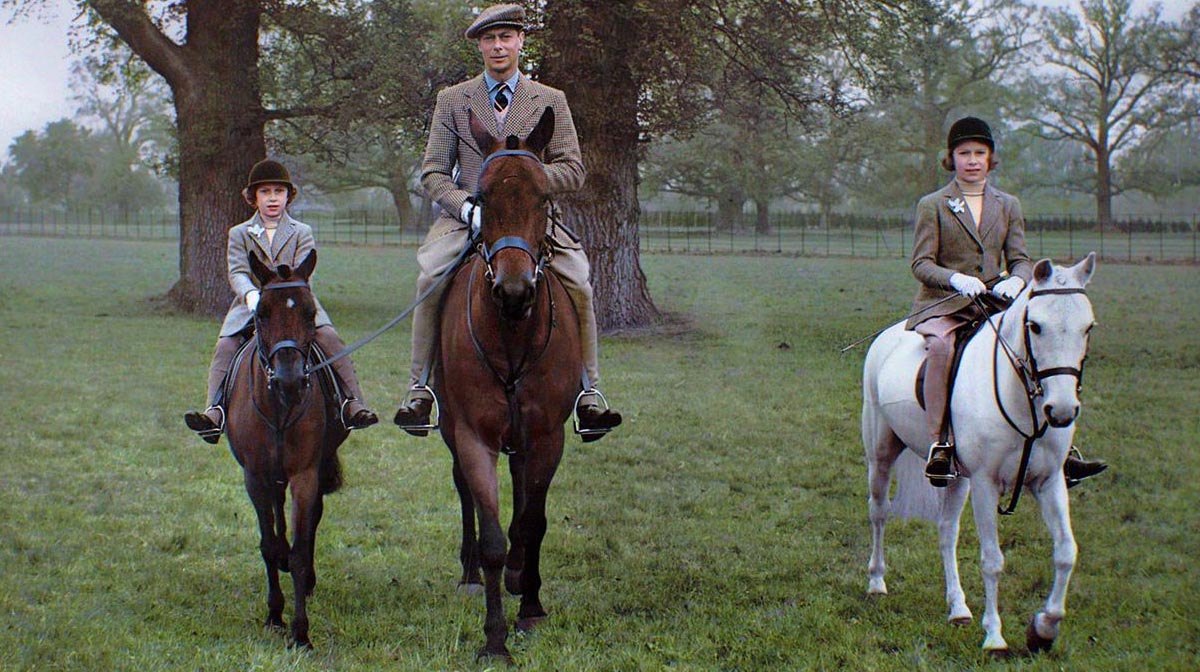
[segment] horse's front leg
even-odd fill
[[[458,459],[452,448],[453,461],[452,474],[454,485],[460,501],[461,521],[460,560],[462,571],[458,586],[459,590],[471,595],[482,592],[482,580],[476,526],[474,499]]]
[[[526,489],[526,467],[528,460],[524,450],[509,457],[509,469],[512,482],[512,515],[508,531],[509,546],[504,574],[505,588],[511,595],[521,595],[521,580],[525,559],[525,543],[521,528],[521,520],[527,504]]]
[[[294,605],[295,611],[291,628],[292,646],[311,649],[309,635],[309,619],[307,615],[307,599],[315,585],[315,573],[313,565],[316,525],[319,518],[317,511],[320,506],[317,471],[315,467],[295,475],[291,478],[293,543],[289,558],[294,589]]]
[[[957,559],[957,546],[959,539],[962,513],[970,488],[970,482],[966,477],[957,479],[944,489],[940,498],[940,507],[938,524],[939,548],[942,560],[945,583],[945,597],[949,612],[947,619],[953,625],[966,625],[971,622],[973,615],[966,603],[964,591],[962,587]]]
[[[486,609],[484,629],[486,640],[485,646],[478,652],[478,657],[496,657],[511,661],[511,655],[506,646],[508,630],[502,602],[502,576],[505,560],[506,540],[499,518],[499,496],[496,470],[498,453],[485,445],[479,438],[464,431],[456,431],[457,457],[462,474],[471,494],[479,528],[478,549],[480,564],[483,571]]]
[[[1045,522],[1052,538],[1055,579],[1044,609],[1033,616],[1026,634],[1029,651],[1036,653],[1049,650],[1059,634],[1061,622],[1065,616],[1065,602],[1068,586],[1077,557],[1077,547],[1072,531],[1066,485],[1060,472],[1049,476],[1045,484],[1035,492]]]
[[[255,510],[260,530],[260,552],[264,563],[267,579],[267,601],[268,613],[265,623],[266,628],[283,629],[285,625],[283,619],[284,600],[279,580],[279,570],[286,571],[288,550],[286,537],[280,537],[277,533],[276,511],[281,511],[283,490],[247,470],[244,474],[244,484]]]
[[[866,453],[869,506],[868,514],[872,535],[872,548],[868,568],[868,595],[886,595],[884,540],[885,525],[890,514],[888,493],[893,464],[904,447],[878,417],[868,419],[864,411],[864,442],[867,446]],[[873,413],[878,416],[878,410]]]
[[[1004,565],[1004,557],[998,541],[998,515],[997,510],[999,494],[994,483],[989,478],[978,478],[973,488],[972,505],[981,552],[981,572],[983,580],[985,597],[985,611],[982,623],[985,633],[984,649],[996,656],[1005,656],[1008,652],[1008,646],[1002,634],[1002,624],[998,609],[998,581]]]
[[[524,507],[520,518],[519,535],[524,543],[524,568],[520,575],[521,604],[518,613],[517,630],[530,631],[548,616],[540,601],[540,551],[547,527],[546,506],[549,488],[562,456],[564,436],[563,424],[559,423],[552,428],[537,433],[538,439],[532,443],[525,471],[524,486],[525,490]]]

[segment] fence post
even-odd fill
[[[1099,225],[1099,237],[1100,257],[1104,259],[1104,227]]]
[[[1133,233],[1131,223],[1127,221],[1126,231],[1127,237],[1127,261],[1132,261],[1132,241]]]
[[[1160,262],[1165,260],[1164,240],[1164,226],[1162,214],[1160,212],[1158,225],[1160,242],[1160,255],[1159,260]]]

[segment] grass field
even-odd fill
[[[591,445],[571,438],[550,498],[542,596],[552,618],[534,634],[509,640],[521,670],[1194,670],[1200,668],[1200,582],[1193,572],[1200,553],[1200,340],[1200,268],[1100,264],[1089,292],[1099,321],[1085,382],[1078,442],[1114,468],[1071,493],[1079,553],[1062,636],[1050,654],[995,663],[983,656],[981,628],[947,625],[934,527],[902,521],[889,526],[889,597],[865,597],[869,538],[858,414],[863,347],[839,356],[838,349],[904,314],[915,287],[905,261],[675,255],[643,257],[645,271],[660,306],[691,326],[666,333],[612,336],[601,345],[606,391],[628,420],[616,434]],[[456,595],[458,516],[446,449],[438,438],[414,439],[386,425],[353,435],[341,450],[348,485],[328,501],[315,555],[320,582],[310,608],[314,652],[289,652],[282,637],[263,630],[265,586],[254,516],[227,447],[205,445],[183,427],[182,411],[200,405],[216,322],[172,314],[151,299],[169,288],[177,269],[173,243],[6,237],[0,241],[0,373],[0,670],[482,670],[473,653],[482,643],[482,602]],[[412,248],[325,247],[317,274],[317,291],[348,342],[386,321],[410,300],[416,270]],[[1031,497],[1000,527],[1007,563],[1001,582],[1001,612],[1010,644],[1019,646],[1026,621],[1044,600],[1052,578],[1049,540]],[[407,371],[408,331],[403,325],[355,355],[369,402],[390,419]],[[977,546],[968,514],[959,553],[964,586],[977,617],[983,610]]]

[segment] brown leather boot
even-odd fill
[[[427,436],[431,427],[431,417],[433,406],[433,399],[429,397],[410,395],[409,399],[398,408],[393,420],[396,425],[411,435],[419,437]]]
[[[947,487],[957,476],[953,469],[953,445],[935,441],[930,447],[928,460],[925,469],[925,474],[933,487]]]
[[[225,415],[223,408],[215,405],[208,408],[203,412],[189,411],[184,415],[185,423],[188,428],[198,433],[203,440],[211,444],[217,444],[224,429]]]
[[[1108,466],[1103,460],[1085,460],[1077,448],[1072,446],[1064,463],[1064,475],[1068,489],[1074,487],[1086,479],[1096,475],[1106,470]]]
[[[343,425],[349,430],[363,429],[378,423],[378,416],[372,411],[365,406],[362,402],[355,398],[351,397],[344,402],[341,413]]]
[[[576,431],[580,434],[583,442],[590,442],[598,440],[614,428],[620,425],[623,419],[620,413],[611,408],[604,408],[595,403],[581,402],[576,409],[578,424]]]

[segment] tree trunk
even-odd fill
[[[639,155],[637,109],[639,86],[630,68],[629,57],[640,36],[621,18],[634,4],[633,0],[578,2],[574,0],[551,0],[546,6],[548,31],[547,48],[540,79],[545,83],[565,91],[580,141],[587,179],[581,191],[558,197],[567,225],[580,234],[591,263],[597,321],[603,331],[651,325],[660,315],[650,296],[640,262],[639,233],[640,207],[637,197]]]
[[[766,234],[771,232],[769,217],[769,199],[763,197],[755,199],[756,212],[755,225],[755,231],[759,234]]]
[[[1102,150],[1096,152],[1096,191],[1097,225],[1101,230],[1111,230],[1114,224],[1112,214],[1112,188],[1109,155],[1107,151]]]
[[[740,229],[742,210],[746,197],[740,189],[729,187],[719,194],[717,203],[718,209],[715,230],[726,233]]]

